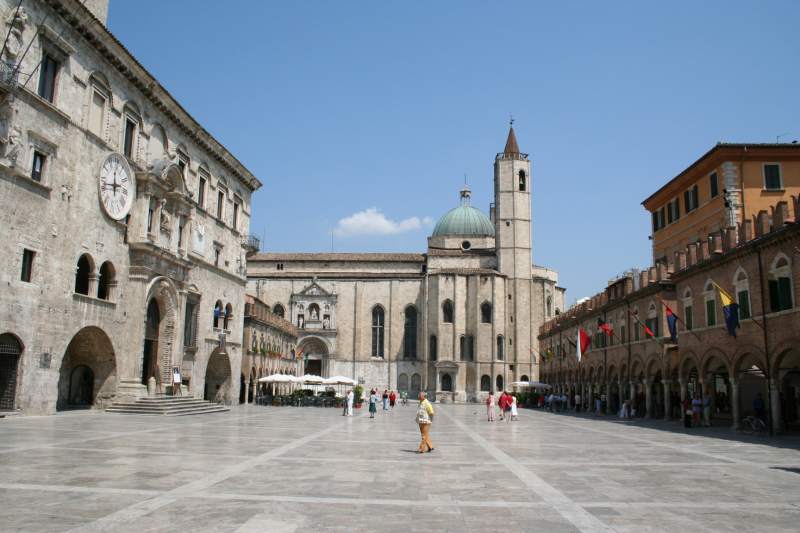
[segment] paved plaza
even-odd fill
[[[795,531],[800,520],[800,453],[796,439],[741,438],[721,428],[687,433],[675,424],[619,421],[522,410],[519,421],[486,423],[483,405],[438,405],[432,436],[435,452],[417,455],[418,430],[413,421],[416,406],[408,405],[370,419],[364,414],[344,419],[337,409],[242,406],[230,412],[194,417],[165,418],[86,411],[40,417],[0,419],[0,528],[4,531],[238,531],[242,532],[365,531],[397,532],[420,531]]]

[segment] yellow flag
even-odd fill
[[[720,300],[723,307],[725,307],[735,303],[735,299],[728,293],[717,284],[716,282],[712,281],[712,284],[717,288]]]

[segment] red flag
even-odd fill
[[[580,351],[582,354],[586,352],[591,343],[591,338],[582,328],[579,331],[580,342],[580,346],[581,350]]]
[[[598,318],[598,328],[602,331],[609,337],[613,337],[613,328],[606,322],[600,318]]]

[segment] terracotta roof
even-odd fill
[[[511,126],[508,135],[507,141],[503,153],[507,155],[520,155],[520,150],[516,138],[513,126]]]
[[[426,260],[424,254],[410,253],[288,253],[270,252],[268,253],[258,253],[248,258],[248,262],[267,261],[297,261],[320,262],[415,262],[422,263]]]

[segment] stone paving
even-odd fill
[[[438,405],[432,436],[436,449],[430,454],[417,455],[418,431],[414,423],[414,404],[369,419],[364,413],[346,419],[336,409],[241,406],[230,412],[194,417],[165,418],[83,411],[52,416],[0,418],[0,531],[210,531],[266,532],[335,531],[347,532],[472,531],[796,531],[800,522],[800,443],[797,439],[741,437],[725,429],[688,430],[663,422],[631,422],[522,410],[518,422],[485,422],[483,405]]]

